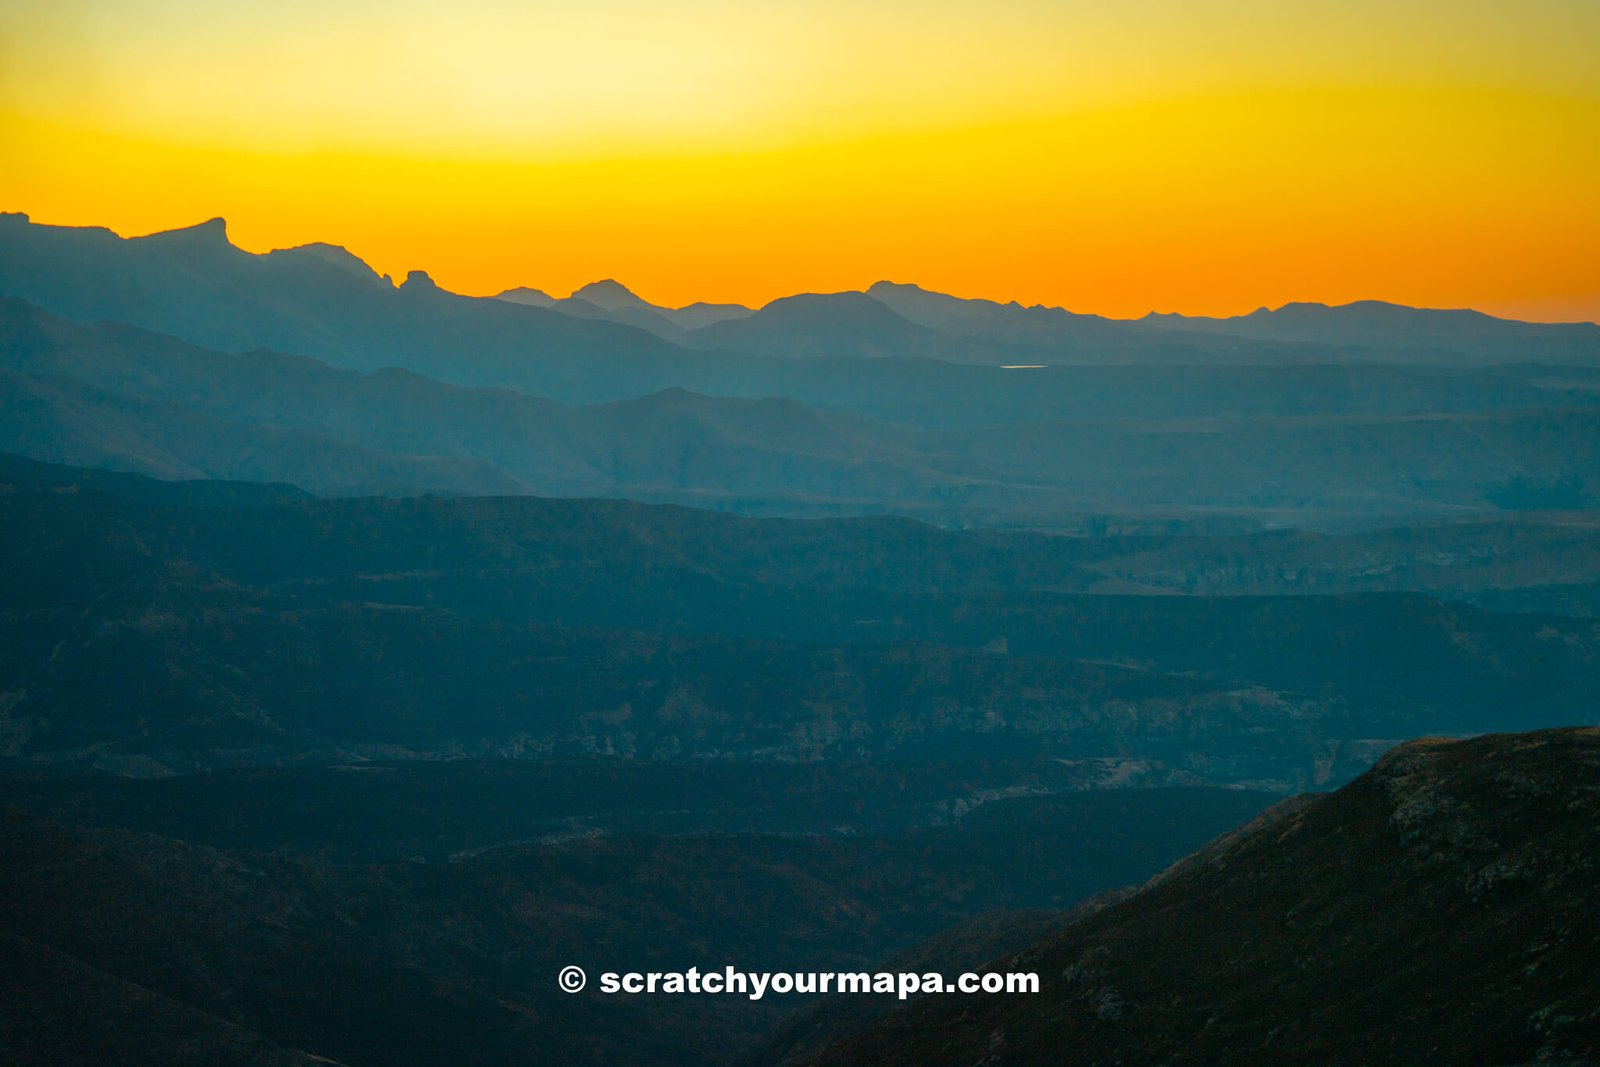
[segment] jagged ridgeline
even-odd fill
[[[1574,1063],[1596,1052],[1596,699],[1600,673],[1600,329],[1377,304],[1287,306],[1223,320],[1153,315],[1130,321],[944,295],[901,283],[739,305],[656,306],[609,278],[560,298],[525,286],[478,299],[444,291],[418,270],[400,284],[326,243],[253,255],[232,245],[222,221],[138,239],[0,216],[0,1021],[4,1063],[1182,1063]],[[555,983],[559,969],[968,970],[988,963],[1040,972],[1038,996],[916,1001],[568,996]]]
[[[611,281],[557,300],[527,289],[481,299],[444,292],[419,271],[398,286],[341,249],[318,244],[253,256],[229,243],[222,221],[127,241],[105,230],[43,226],[13,214],[0,218],[0,447],[46,461],[108,466],[166,477],[287,481],[320,495],[446,493],[624,497],[767,515],[903,514],[950,526],[1021,526],[1085,532],[1111,527],[1249,529],[1285,525],[1329,529],[1592,507],[1600,490],[1600,326],[1515,323],[1477,314],[1362,304],[1334,308],[1301,304],[1226,320],[1154,316],[1132,322],[951,297],[884,282],[864,292],[793,295],[757,309],[724,306],[654,307]]]

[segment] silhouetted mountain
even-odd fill
[[[578,318],[609,321],[641,329],[674,344],[683,344],[685,332],[671,320],[670,312],[665,309],[655,309],[639,300],[637,304],[611,297],[614,306],[607,307],[596,304],[581,296],[575,294],[567,298],[555,301],[550,305],[552,309]]]
[[[751,316],[719,322],[692,332],[688,338],[700,347],[737,350],[777,356],[810,358],[823,357],[918,358],[991,365],[1020,361],[1015,349],[967,337],[941,333],[908,320],[863,292],[808,294],[779,299],[769,303]]]
[[[657,310],[655,306],[647,302],[613,279],[605,279],[584,285],[570,295],[572,299],[585,301],[594,306],[610,311],[626,308],[649,311]]]
[[[518,287],[504,291],[496,295],[496,299],[505,300],[510,302],[545,308],[551,308],[557,300],[540,290],[526,287]]]
[[[1502,359],[1591,362],[1600,352],[1600,325],[1589,323],[1554,324],[1521,322],[1496,318],[1477,311],[1421,309],[1372,300],[1337,306],[1315,303],[1291,303],[1277,309],[1261,308],[1249,314],[1225,319],[1153,313],[1140,320],[1141,324],[1177,331],[1234,336],[1269,341],[1306,342],[1394,349],[1437,349]]]
[[[1594,784],[1600,760],[1600,730],[1583,729],[1455,742],[1421,741],[1398,748],[1369,773],[1332,796],[1280,808],[1170,869],[1140,892],[989,966],[991,970],[1037,972],[1039,994],[925,997],[816,1059],[816,1063],[965,1064],[1132,1063],[1514,1064],[1591,1062],[1600,1052],[1600,922],[1592,905],[1600,809]]]
[[[749,317],[755,313],[755,309],[732,303],[711,303],[700,301],[672,311],[672,318],[683,330],[693,330],[712,325],[722,321]]]
[[[1007,344],[1037,346],[1052,350],[1057,356],[1064,350],[1113,347],[1123,345],[1154,344],[1162,338],[1137,323],[1112,320],[1096,315],[1076,314],[1057,307],[1025,307],[1015,301],[1005,304],[983,299],[964,299],[925,290],[918,286],[880,281],[868,288],[867,294],[916,324],[949,333],[974,337]]]
[[[566,298],[554,299],[539,290],[524,288],[512,289],[499,294],[498,299],[554,309],[579,318],[606,320],[637,327],[676,344],[685,344],[687,331],[725,320],[750,316],[753,311],[740,305],[696,303],[681,309],[673,309],[648,303],[615,280],[607,279],[585,285]]]
[[[867,293],[916,323],[941,331],[1015,345],[1036,346],[1042,362],[1245,363],[1265,362],[1294,364],[1399,361],[1422,363],[1497,363],[1542,361],[1593,364],[1600,359],[1600,327],[1590,323],[1564,324],[1527,323],[1495,318],[1476,311],[1439,311],[1368,301],[1338,307],[1300,302],[1227,319],[1152,313],[1137,321],[1114,320],[1047,307],[958,298],[908,285],[879,281]]]
[[[0,218],[0,292],[79,320],[118,320],[229,353],[264,348],[316,356],[336,365],[366,369],[399,366],[448,382],[521,388],[531,392],[594,398],[633,395],[676,384],[685,363],[705,368],[732,366],[739,358],[688,353],[646,333],[614,323],[587,321],[546,309],[502,300],[469,298],[442,291],[419,271],[397,288],[340,251],[317,245],[253,256],[229,244],[221,219],[187,229],[125,240],[106,230],[43,226],[13,215]]]
[[[1000,373],[976,380],[930,363],[874,370],[866,381],[851,363],[862,355],[944,360],[988,366],[1011,363],[1167,365],[1253,364],[1287,368],[1322,363],[1426,362],[1444,365],[1546,361],[1572,365],[1600,363],[1595,330],[1482,320],[1440,331],[1389,331],[1386,320],[1361,332],[1317,325],[1262,333],[1260,322],[1211,329],[1198,320],[1125,323],[1047,309],[964,301],[974,315],[960,319],[944,297],[935,301],[949,325],[933,330],[897,315],[864,293],[774,302],[758,316],[735,306],[692,305],[682,311],[630,305],[611,311],[571,297],[559,312],[528,293],[523,300],[474,299],[444,292],[421,277],[397,288],[340,248],[321,244],[251,256],[228,243],[222,221],[127,241],[104,229],[38,226],[20,215],[0,216],[0,292],[80,320],[119,320],[229,353],[264,348],[315,356],[336,365],[370,369],[397,365],[451,383],[514,388],[572,404],[635,397],[675,386],[725,396],[784,396],[810,403],[845,404],[907,419],[935,399],[942,421],[971,420],[967,400],[989,420],[1020,403],[1045,418],[1052,400],[1085,405],[1066,380],[1004,382]],[[821,366],[787,366],[756,353],[832,357]],[[908,301],[906,287],[879,286],[878,293],[910,309],[934,293]],[[737,347],[741,355],[702,350]],[[896,407],[910,396],[916,407]],[[1008,399],[997,409],[994,392]]]

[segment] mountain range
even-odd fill
[[[737,305],[658,306],[607,278],[560,298],[525,286],[482,298],[447,292],[418,270],[397,283],[331,243],[253,254],[232,245],[223,221],[137,238],[0,214],[0,807],[0,1057],[6,1063],[506,1063],[1593,1063],[1600,1052],[1594,895],[1600,621],[1600,325],[1518,323],[1467,311],[1295,304],[1226,319],[1154,315],[1131,321],[943,294],[900,282]],[[603,997],[596,972],[693,966],[769,970],[1033,970],[1039,994],[973,998]],[[590,968],[591,987],[571,996],[555,980],[570,963]]]
[[[652,380],[674,358],[687,372],[715,376],[738,368],[704,349],[791,355],[889,355],[984,363],[1114,363],[1541,362],[1592,364],[1600,359],[1600,325],[1514,323],[1471,312],[1440,312],[1367,302],[1336,308],[1303,303],[1224,320],[1162,315],[1124,322],[1049,308],[960,299],[881,281],[863,292],[787,297],[759,309],[701,304],[675,310],[648,304],[612,280],[595,283],[560,301],[532,289],[510,289],[498,299],[473,299],[442,291],[420,270],[397,285],[336,245],[312,244],[254,256],[230,244],[223,220],[127,240],[106,229],[44,226],[16,213],[0,215],[0,291],[76,319],[122,321],[227,352],[269,347],[359,368],[401,366],[459,384],[525,386],[559,399],[552,386],[579,387],[569,378],[576,358],[604,361],[585,370],[583,388],[604,389],[623,370],[638,377],[633,395],[691,382]]]
[[[399,367],[366,372],[262,349],[232,355],[119,323],[77,323],[16,299],[0,298],[0,408],[6,412],[0,447],[47,461],[111,467],[163,477],[285,481],[324,495],[420,493],[606,496],[700,505],[754,514],[828,515],[893,512],[945,524],[1074,528],[1095,514],[1234,515],[1240,523],[1378,523],[1400,517],[1588,507],[1600,494],[1600,371],[1521,367],[1447,375],[1386,373],[1353,394],[1322,391],[1321,412],[1269,415],[1275,382],[1206,370],[1186,394],[1172,384],[1147,399],[1137,383],[1086,368],[1060,368],[1054,385],[1074,397],[1045,422],[1024,411],[988,426],[943,426],[903,409],[898,422],[879,416],[899,394],[858,383],[864,401],[854,411],[776,396],[759,399],[698,394],[678,388],[601,405],[567,406],[515,389],[452,385]],[[1398,391],[1405,388],[1434,410],[1393,413]],[[1006,404],[1008,370],[969,368],[995,379],[995,406]],[[982,404],[983,382],[946,382],[951,404],[970,383]],[[1311,407],[1318,383],[1315,374],[1302,388]]]

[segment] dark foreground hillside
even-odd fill
[[[866,969],[961,922],[966,930],[949,951],[961,970],[1025,943],[1039,931],[1038,918],[1090,894],[1140,879],[1260,811],[1268,796],[1236,790],[1122,790],[993,800],[947,825],[878,834],[611,834],[590,826],[423,861],[351,862],[366,837],[384,837],[393,792],[348,793],[336,804],[334,779],[384,777],[357,768],[331,768],[286,781],[258,780],[250,811],[241,810],[250,782],[168,779],[170,808],[191,813],[234,796],[233,817],[187,829],[230,848],[125,830],[75,829],[12,805],[0,812],[0,1064],[296,1063],[296,1050],[357,1065],[718,1063],[768,1034],[797,1003],[793,996],[604,996],[593,976],[609,969]],[[466,762],[431,773],[433,797],[457,793],[469,805],[497,797],[502,823],[514,809],[530,824],[560,813],[563,790]],[[593,806],[687,807],[710,782],[698,778],[589,800]],[[556,974],[569,963],[589,968],[591,987],[577,996],[559,991]],[[296,833],[309,818],[342,826],[357,847]],[[260,843],[269,824],[281,826],[277,851],[235,847],[240,840]],[[166,822],[137,813],[126,803],[123,822]]]
[[[1506,1064],[1585,1061],[1600,1051],[1600,917],[1594,908],[1600,875],[1600,729],[1570,729],[1451,742],[1424,740],[1399,747],[1354,783],[1323,799],[1283,804],[1244,830],[1176,866],[1130,899],[1080,920],[992,967],[1040,974],[1041,994],[1015,997],[949,996],[918,1001],[816,1059],[825,1064]]]

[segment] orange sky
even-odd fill
[[[659,304],[722,299],[756,304],[792,292],[860,288],[882,277],[951,292],[1125,316],[1154,310],[1227,315],[1294,300],[1382,299],[1543,319],[1600,319],[1600,3],[1579,0],[1505,4],[1128,0],[1123,4],[998,0],[985,4],[775,0],[767,5],[596,0],[589,4],[340,0],[215,5],[189,0],[0,0],[0,206],[50,223],[106,225],[130,235],[226,216],[233,242],[255,252],[319,239],[342,244],[388,274],[426,268],[444,287],[479,294],[527,284],[561,295],[594,278],[616,277]]]

